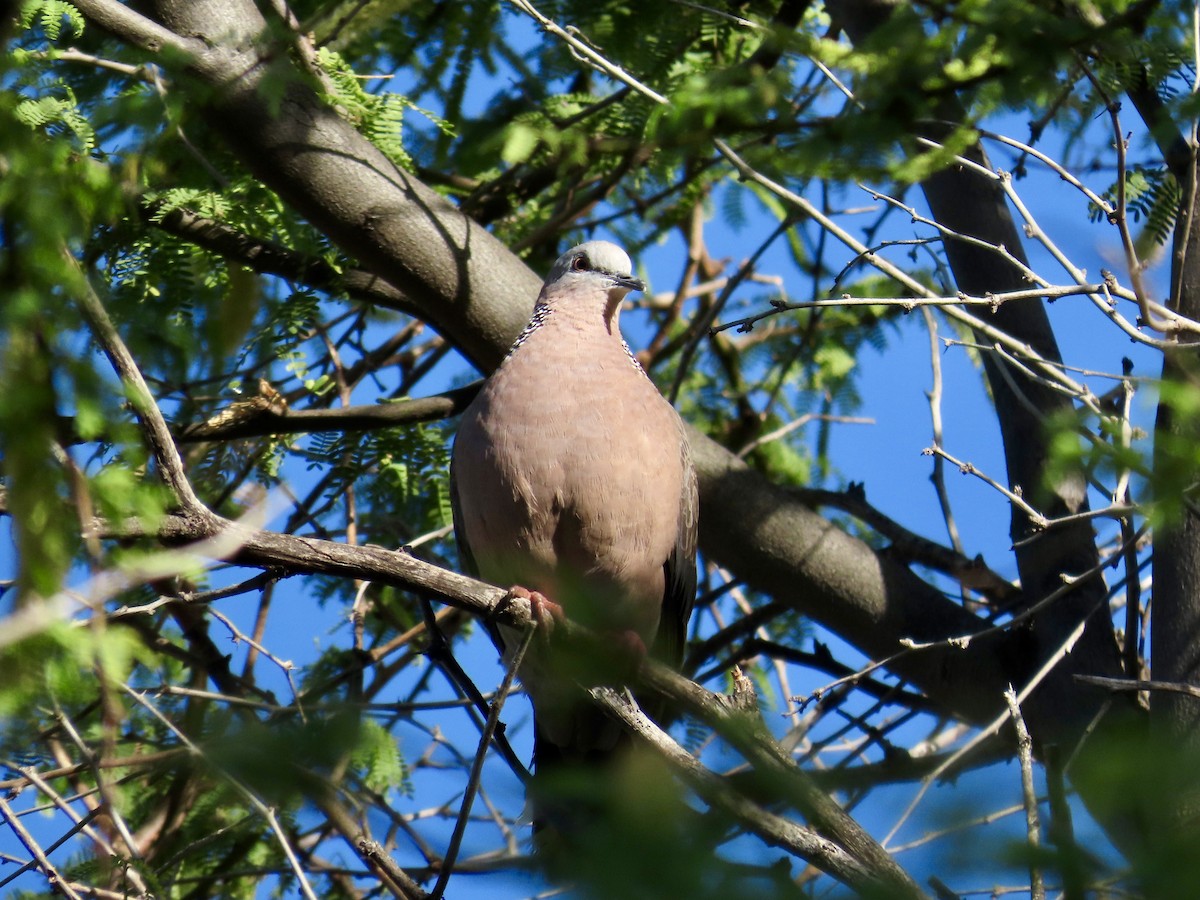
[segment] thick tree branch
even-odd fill
[[[409,313],[416,311],[402,291],[370,272],[353,268],[337,271],[324,260],[304,255],[282,245],[238,231],[225,224],[184,209],[175,209],[160,217],[155,216],[155,207],[151,205],[142,209],[143,216],[164,231],[246,266],[259,273],[276,275],[315,288],[335,293],[344,293],[350,298]]]
[[[286,55],[261,52],[267,25],[252,0],[218,0],[200,5],[187,0],[160,0],[152,5],[161,21],[176,34],[204,41],[177,76],[176,89],[191,91],[203,104],[212,124],[251,171],[350,256],[410,297],[425,319],[445,334],[457,333],[456,342],[476,365],[489,369],[497,363],[528,318],[540,281],[493,236],[411,175],[400,170],[315,92],[307,78],[292,67]],[[105,0],[86,0],[79,8],[97,24],[135,45],[143,46],[144,31],[113,11]]]
[[[1153,616],[1151,626],[1151,671],[1155,681],[1200,684],[1200,518],[1190,505],[1182,504],[1178,519],[1156,529],[1153,562]],[[1185,200],[1174,236],[1172,262],[1173,308],[1187,316],[1200,313],[1200,167],[1194,145],[1185,183],[1181,186]],[[1191,695],[1159,691],[1151,697],[1151,720],[1158,738],[1166,746],[1187,747],[1193,751],[1200,746],[1200,701]],[[1160,402],[1156,419],[1155,470],[1169,471],[1180,463],[1171,456],[1171,442],[1195,441],[1195,424],[1191,416],[1173,407],[1170,402]],[[1191,336],[1184,336],[1179,350],[1163,354],[1162,382],[1200,392],[1200,365],[1191,351],[1195,344]],[[1170,814],[1195,822],[1200,810],[1200,793],[1191,772],[1178,778],[1177,805]],[[1196,478],[1194,470],[1185,477]]]
[[[444,419],[458,414],[468,405],[479,389],[479,382],[429,397],[408,399],[396,402],[325,409],[292,409],[267,402],[243,401],[220,412],[205,422],[188,425],[177,430],[178,440],[185,443],[265,436],[279,434],[346,432],[403,426]]]

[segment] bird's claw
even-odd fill
[[[547,637],[553,632],[556,623],[564,622],[566,618],[562,606],[550,600],[542,593],[514,585],[509,589],[509,597],[526,600],[530,605],[531,622],[541,633]]]

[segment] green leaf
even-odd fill
[[[357,744],[352,753],[352,764],[361,772],[365,784],[373,791],[384,793],[394,788],[411,797],[412,791],[408,768],[404,760],[395,736],[372,719],[364,719],[361,725]]]

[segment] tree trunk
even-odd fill
[[[1153,575],[1153,613],[1151,633],[1151,669],[1155,681],[1181,682],[1200,686],[1200,517],[1192,504],[1183,506],[1180,520],[1159,527],[1154,534]],[[1151,718],[1156,747],[1181,751],[1184,755],[1177,768],[1181,783],[1175,795],[1179,802],[1174,812],[1195,827],[1200,804],[1196,788],[1195,763],[1200,746],[1200,700],[1181,693],[1160,691],[1152,693]],[[1200,316],[1200,198],[1196,198],[1191,209],[1182,210],[1175,234],[1172,261],[1173,306],[1179,313],[1194,319]],[[1164,355],[1162,379],[1200,391],[1200,363],[1192,334],[1183,346]],[[1197,432],[1194,422],[1178,419],[1168,404],[1159,403],[1155,435],[1195,441]],[[1164,471],[1165,448],[1156,442],[1155,471]],[[1197,182],[1197,164],[1194,157],[1187,170],[1193,189]],[[1186,184],[1182,186],[1185,197],[1190,193]]]
[[[1048,474],[1049,422],[1073,409],[1070,399],[1031,378],[993,353],[983,353],[984,370],[1000,426],[1009,486],[1024,493],[1034,507],[1051,519],[1088,510],[1085,476],[1077,472],[1052,482]],[[1088,623],[1072,655],[1082,671],[1120,678],[1122,670],[1102,577],[1092,576],[1037,615],[1023,631],[1028,639],[1024,659],[1015,662],[1014,677],[1031,676],[1068,638],[1083,619]],[[1027,263],[1021,236],[1000,185],[966,166],[951,166],[925,180],[922,189],[934,220],[956,233],[1002,247],[1022,263]],[[1091,524],[1084,522],[1037,532],[1026,513],[1013,506],[1009,529],[1021,578],[1022,606],[1030,607],[1064,585],[1062,579],[1094,568],[1100,560]],[[1025,712],[1035,739],[1042,744],[1080,735],[1105,698],[1103,692],[1060,679],[1048,679],[1033,695]],[[960,240],[946,239],[946,256],[960,291],[980,295],[1028,288],[1021,270],[1001,254]],[[1063,360],[1041,300],[1008,301],[986,316],[991,324],[1026,343],[1050,362]],[[842,0],[830,6],[836,22],[855,43],[868,41],[901,7],[886,0]],[[943,121],[962,121],[964,112],[952,98],[943,102]],[[949,127],[913,124],[938,143],[948,136]],[[963,155],[984,168],[991,168],[981,145],[966,150]],[[1116,701],[1129,707],[1126,697]]]

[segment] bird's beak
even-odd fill
[[[645,290],[645,286],[643,282],[636,278],[624,276],[614,276],[614,280],[617,286],[623,287],[629,290],[641,292]]]

